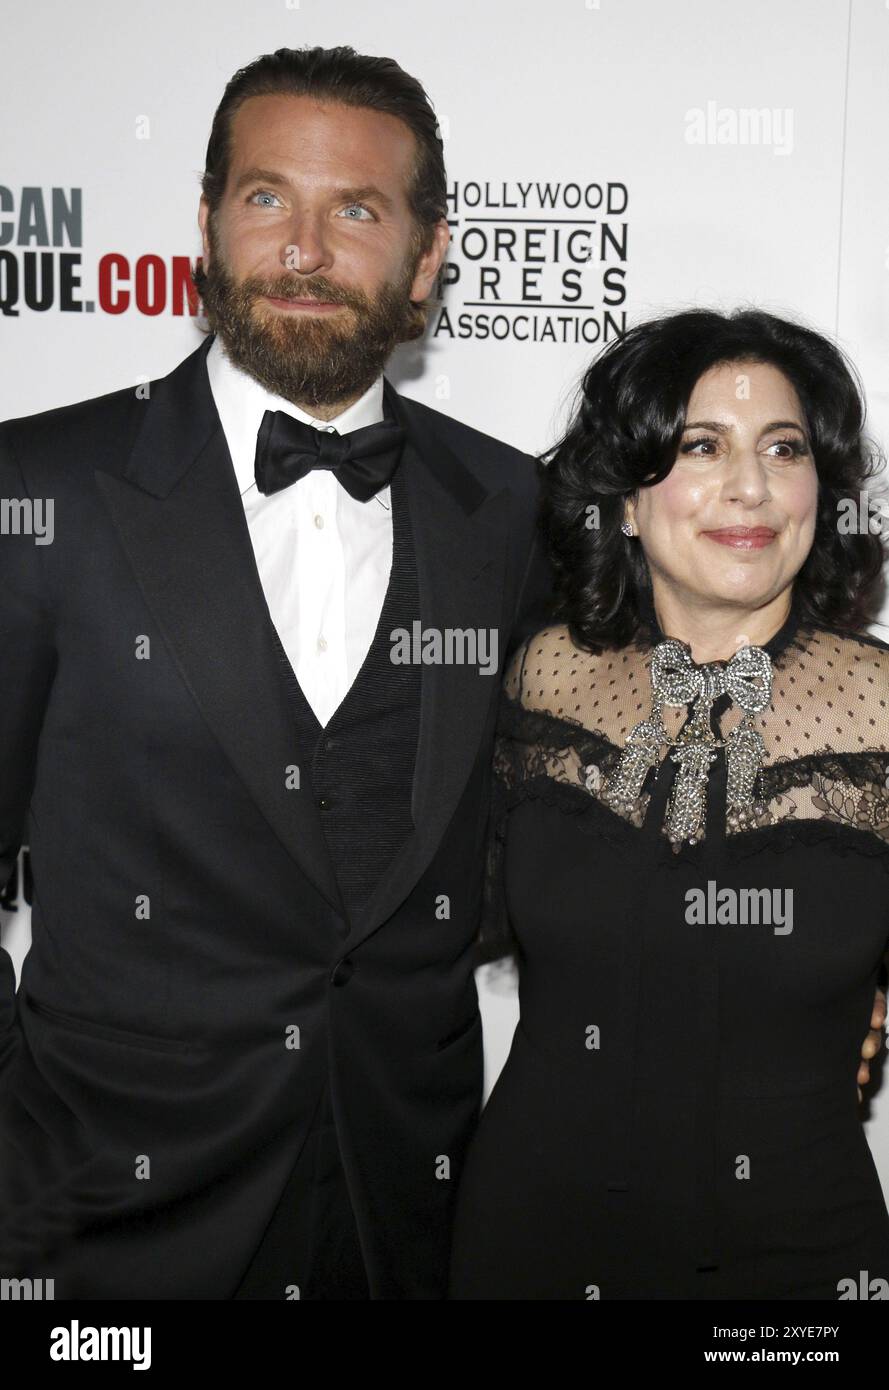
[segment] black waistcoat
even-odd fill
[[[354,921],[397,849],[412,829],[411,806],[413,778],[419,727],[421,670],[417,663],[395,664],[391,659],[393,630],[405,628],[409,634],[420,615],[416,562],[403,469],[398,467],[390,485],[393,520],[393,557],[388,587],[372,643],[359,673],[327,725],[322,727],[303,692],[281,644],[277,639],[294,715],[300,775],[300,795],[312,795],[318,807],[343,900],[349,917]],[[374,498],[366,506],[380,505]]]

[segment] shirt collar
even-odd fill
[[[269,391],[256,379],[232,362],[224,350],[219,336],[215,335],[205,359],[210,386],[229,449],[240,494],[255,486],[254,466],[257,435],[265,410],[281,410],[321,430],[332,424],[340,434],[384,420],[383,391],[384,380],[382,372],[362,396],[330,421],[321,421],[291,402]]]

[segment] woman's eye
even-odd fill
[[[801,439],[789,438],[775,441],[767,446],[767,451],[773,457],[784,460],[805,456],[808,452],[807,445]],[[712,457],[719,451],[719,441],[713,438],[707,437],[688,441],[681,445],[681,454],[702,457]]]
[[[781,453],[773,456],[784,459],[788,459],[805,455],[808,452],[807,447],[803,441],[798,439],[784,439],[772,442],[768,447],[769,451],[777,449],[783,450]]]
[[[681,445],[681,453],[688,455],[698,454],[701,457],[711,456],[714,451],[718,448],[718,441],[712,438],[703,438],[699,439],[687,441]],[[698,453],[699,450],[704,452]]]
[[[360,204],[352,204],[342,209],[342,213],[346,216],[347,220],[373,220],[373,216],[365,206]],[[363,216],[353,216],[356,214],[363,214]]]

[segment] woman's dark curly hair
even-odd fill
[[[728,315],[706,310],[683,311],[637,325],[602,351],[582,378],[577,406],[565,436],[542,457],[543,491],[541,521],[554,570],[556,605],[552,615],[567,624],[574,642],[589,649],[624,645],[633,640],[651,607],[651,580],[640,542],[621,533],[625,502],[641,488],[662,481],[673,468],[685,423],[688,402],[698,379],[713,366],[746,360],[774,365],[790,380],[800,400],[819,480],[818,513],[812,548],[793,585],[802,622],[859,630],[875,611],[885,555],[883,535],[840,533],[838,503],[853,498],[854,505],[883,460],[863,437],[865,406],[856,371],[835,345],[811,329],[755,309],[739,309]],[[592,505],[598,507],[598,526],[590,526]]]

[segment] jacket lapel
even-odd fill
[[[281,664],[228,448],[211,393],[205,365],[210,337],[155,388],[123,478],[98,469],[94,474],[142,591],[186,683],[214,735],[280,841],[328,903],[342,913],[340,896],[321,821],[308,789],[287,788],[287,769],[300,762]]]
[[[210,337],[156,386],[123,476],[96,468],[95,477],[144,596],[191,693],[221,747],[286,850],[328,903],[341,915],[343,907],[321,821],[309,790],[287,789],[286,770],[299,762],[288,692],[228,448],[209,385],[205,363]],[[491,494],[443,441],[421,409],[402,399],[387,380],[384,386],[390,409],[406,428],[404,467],[417,564],[422,627],[434,631],[484,629],[496,631],[501,662],[507,633],[502,630],[508,491]],[[414,826],[346,939],[349,949],[381,925],[408,895],[431,860],[465,786],[501,673],[482,675],[477,666],[452,664],[421,666],[421,710],[412,804]]]
[[[497,633],[499,663],[503,658],[507,633],[503,631],[508,494],[504,489],[492,495],[444,442],[422,409],[401,398],[386,380],[386,399],[407,432],[402,465],[405,475],[417,563],[422,628],[442,633],[449,629],[492,629]],[[499,688],[500,670],[484,676],[476,665],[424,664],[421,668],[421,709],[412,803],[413,830],[389,864],[345,944],[350,949],[380,926],[409,894],[428,865],[453,814],[478,752],[486,716]]]

